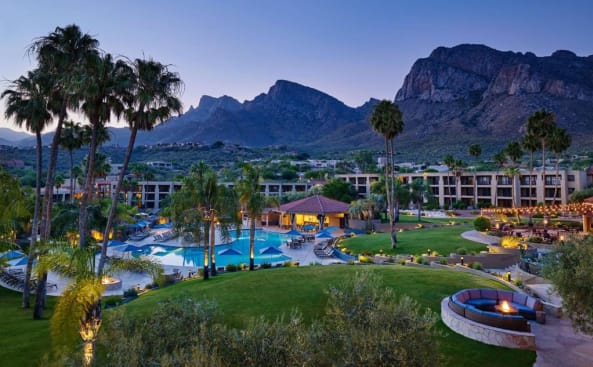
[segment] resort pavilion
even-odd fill
[[[263,214],[263,222],[269,224],[276,223],[284,228],[301,229],[307,230],[316,228],[320,230],[330,226],[335,226],[341,228],[346,228],[349,204],[319,195],[315,195],[281,205],[280,207],[271,209]]]

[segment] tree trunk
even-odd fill
[[[390,220],[391,242],[393,248],[397,248],[397,234],[395,226],[395,222],[399,220],[399,201],[395,194],[395,176],[394,172],[395,168],[393,141],[393,139],[391,139],[388,146],[389,150],[390,164],[390,174],[391,186],[390,193],[392,209]]]
[[[104,240],[101,252],[97,273],[98,275],[102,275],[107,255],[107,250],[109,242],[109,234],[112,228],[117,210],[117,206],[122,184],[132,153],[137,133],[137,128],[132,128],[131,131],[128,145],[122,166],[117,180],[115,191],[112,195],[111,205],[107,220],[107,222],[104,233]]]
[[[73,168],[73,152],[71,149],[69,152],[69,167],[70,187],[70,203],[74,203],[74,187]]]
[[[530,171],[529,180],[529,206],[532,206],[532,185],[533,165],[533,151],[530,151],[530,164],[529,173]],[[531,213],[530,215],[530,222],[531,220]]]
[[[41,194],[42,155],[42,145],[41,134],[38,130],[36,133],[36,183],[35,194],[34,209],[30,244],[24,282],[22,302],[22,308],[30,308],[30,284],[33,262],[36,256],[36,249],[39,225],[39,211]]]
[[[250,250],[249,269],[250,271],[254,270],[254,255],[255,247],[254,249],[255,237],[255,229],[256,225],[255,220],[255,216],[250,216],[250,228],[249,239],[250,247],[249,252]]]
[[[545,139],[542,139],[542,167],[543,187],[543,206],[545,209],[546,205],[546,172],[545,153]]]
[[[43,311],[45,306],[46,288],[47,277],[47,273],[43,273],[41,277],[38,280],[36,290],[36,299],[33,317],[35,319],[39,319],[43,318]]]
[[[79,225],[79,247],[87,247],[88,225],[88,205],[91,200],[93,181],[94,163],[97,146],[97,125],[91,121],[92,125],[91,141],[87,161],[87,170],[84,188],[80,204]]]
[[[556,204],[556,200],[558,188],[559,174],[559,162],[560,156],[558,155],[556,160],[555,173],[555,182],[554,193],[553,204]]]
[[[102,321],[101,306],[100,301],[92,305],[90,310],[86,311],[86,315],[80,321],[80,328],[79,333],[83,341],[83,348],[84,366],[91,366],[93,363],[95,355],[95,344]]]
[[[216,255],[215,254],[215,224],[214,215],[213,211],[211,211],[210,222],[210,263],[211,275],[216,276],[217,274],[215,260]]]
[[[203,260],[204,261],[203,268],[203,279],[208,281],[209,277],[209,269],[208,264],[209,256],[208,252],[209,244],[209,234],[210,236],[208,225],[207,227],[204,223],[205,229],[205,233],[203,241],[203,249],[204,253]],[[194,238],[198,238],[197,236]]]
[[[391,178],[390,169],[393,169],[393,167],[390,167],[391,163],[389,146],[388,139],[386,138],[384,139],[385,151],[385,156],[386,160],[384,168],[385,176],[385,190],[387,205],[388,214],[388,218],[390,225],[390,233],[394,234],[393,211],[393,206],[391,194],[391,187],[390,182]],[[395,243],[392,237],[391,242],[392,248],[395,248]]]

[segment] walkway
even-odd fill
[[[545,324],[530,323],[532,332],[536,337],[536,350],[537,356],[534,367],[589,367],[593,366],[593,337],[576,332],[571,325],[571,321],[567,318],[558,318],[548,316]],[[474,230],[462,233],[463,238],[476,242],[487,244],[494,243],[499,241],[498,237],[486,235]],[[546,293],[550,286],[546,284],[537,284],[529,287],[538,287],[538,291]],[[547,300],[560,305],[561,299],[555,296],[551,295],[552,299]]]

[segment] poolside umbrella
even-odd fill
[[[333,237],[330,233],[323,231],[321,231],[317,233],[316,238],[333,238]]]
[[[112,240],[108,243],[108,247],[113,247],[127,245],[125,244],[127,243],[116,240]]]
[[[310,231],[314,229],[315,227],[314,225],[308,224],[303,226],[302,225],[302,229],[308,231]]]
[[[243,254],[239,251],[232,248],[227,248],[229,249],[222,250],[218,252],[218,255],[241,255]]]
[[[268,246],[270,247],[266,247],[260,250],[260,254],[266,254],[270,255],[275,254],[282,254],[283,252],[279,249],[278,248],[273,246]]]
[[[17,260],[10,265],[13,266],[21,266],[26,265],[28,260],[28,255]],[[33,261],[36,262],[36,260]]]
[[[19,258],[24,256],[26,255],[22,252],[17,250],[11,250],[0,256],[8,260],[11,260]]]
[[[286,235],[297,236],[301,236],[302,234],[301,232],[295,229],[294,229],[290,230],[291,231],[285,233]]]
[[[364,234],[365,232],[361,230],[357,229],[352,229],[348,228],[346,229],[345,229],[344,233],[349,234],[349,233],[358,234]]]

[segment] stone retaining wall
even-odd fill
[[[518,349],[536,350],[535,335],[531,333],[514,331],[497,328],[481,324],[465,318],[459,315],[449,308],[448,303],[450,297],[445,297],[441,303],[441,317],[444,323],[452,330],[468,338],[479,341],[483,343],[492,345]]]

